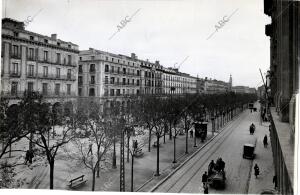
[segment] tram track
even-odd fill
[[[203,147],[196,151],[193,156],[200,152],[203,152],[203,155],[199,156],[198,158],[194,159],[191,158],[187,159],[186,163],[188,163],[188,161],[193,160],[194,162],[188,167],[193,167],[201,161],[203,162],[201,164],[196,170],[192,169],[187,169],[186,171],[180,170],[184,173],[178,178],[180,178],[162,191],[166,192],[170,192],[172,189],[172,192],[180,192],[183,190],[190,181],[199,171],[204,165],[210,157],[213,152],[218,150],[219,147],[221,147],[222,143],[226,141],[229,136],[233,133],[233,131],[240,123],[246,116],[244,112],[238,117],[238,118],[223,128],[223,130],[212,140],[214,145],[211,147],[209,147],[209,143],[211,145],[212,142],[210,142]],[[154,187],[151,190],[151,192],[155,191],[167,181],[167,178],[163,180]],[[177,173],[175,172],[181,171],[178,169],[173,171],[170,175],[173,175]],[[182,180],[184,180],[184,184],[179,185],[178,181],[182,182]],[[208,156],[205,159],[204,158],[203,160],[204,156]],[[178,190],[174,191],[174,189]],[[228,130],[229,128],[229,131],[225,131]]]

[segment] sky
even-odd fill
[[[233,80],[233,86],[241,85],[253,87],[257,87],[263,85],[259,70],[260,68],[264,74],[268,69],[270,64],[270,40],[265,34],[265,25],[271,22],[270,18],[263,13],[263,1],[258,0],[137,0],[2,0],[2,18],[7,17],[22,21],[29,19],[27,30],[46,35],[57,34],[59,39],[77,44],[80,50],[85,50],[89,48],[93,48],[118,54],[129,55],[134,52],[140,59],[154,61],[158,60],[165,67],[176,67],[180,64],[179,71],[203,78],[207,77],[228,82],[231,73]]]

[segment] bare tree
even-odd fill
[[[34,131],[30,131],[35,134],[34,136],[26,137],[34,144],[41,148],[46,155],[47,160],[50,166],[50,189],[54,189],[53,183],[54,179],[54,175],[55,159],[57,155],[58,150],[64,145],[68,143],[73,137],[72,133],[76,128],[76,123],[75,114],[68,117],[64,118],[62,126],[62,131],[57,133],[54,137],[55,138],[47,141],[49,131],[51,128],[51,111],[49,103],[44,103],[40,97],[35,105],[35,112],[30,114],[38,117],[36,124],[37,125]]]
[[[100,104],[92,101],[90,103],[88,100],[79,103],[77,112],[81,115],[80,125],[78,130],[76,131],[80,138],[75,139],[74,142],[79,152],[80,160],[86,167],[92,171],[92,191],[96,190],[95,189],[95,185],[96,173],[98,178],[100,174],[99,172],[101,167],[100,163],[105,160],[106,156],[112,145],[113,141],[113,137],[112,133],[106,123],[103,115],[99,114],[100,108]]]

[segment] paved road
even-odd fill
[[[216,190],[209,187],[209,193],[247,193],[252,165],[253,161],[244,159],[242,158],[243,146],[244,143],[255,143],[256,139],[255,136],[249,134],[249,125],[253,122],[257,127],[259,123],[257,113],[252,113],[248,110],[246,110],[236,119],[228,124],[222,132],[203,148],[192,158],[188,161],[168,179],[152,190],[156,192],[169,192],[176,193],[180,192],[187,193],[203,193],[203,190],[201,180],[202,175],[207,169],[208,165],[211,160],[216,160],[219,156],[225,161],[226,165],[225,169],[227,178],[226,183],[226,188],[223,190]]]

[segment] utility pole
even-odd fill
[[[120,192],[125,192],[125,173],[124,156],[124,131],[123,129],[121,133],[120,152]]]

